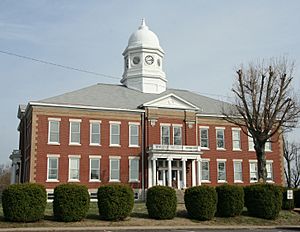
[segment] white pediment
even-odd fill
[[[187,101],[182,98],[179,97],[174,94],[170,94],[153,100],[145,103],[141,106],[147,107],[164,108],[178,109],[193,110],[198,110],[198,108],[194,105]]]

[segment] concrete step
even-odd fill
[[[182,203],[183,205],[184,201],[184,190],[176,189],[175,188],[177,198],[177,202],[180,203]]]

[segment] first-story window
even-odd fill
[[[241,182],[243,181],[242,176],[242,161],[239,161],[235,160],[234,163],[234,182]]]
[[[129,181],[132,182],[138,182],[139,180],[139,157],[129,157]]]
[[[226,161],[224,160],[217,160],[218,176],[218,182],[226,182]]]
[[[250,161],[250,182],[257,182],[258,180],[258,174],[257,165],[257,161]]]
[[[59,155],[48,155],[47,169],[47,181],[58,181],[58,165]]]
[[[112,182],[116,181],[114,182],[119,182],[120,180],[120,161],[121,157],[115,156],[117,157],[110,157],[110,181]]]
[[[201,163],[201,181],[210,181],[210,175],[209,160],[202,160]]]
[[[267,161],[266,165],[267,177],[267,181],[273,181],[273,166],[271,161]]]
[[[100,181],[100,162],[101,156],[90,156],[90,181]]]
[[[69,158],[69,181],[79,181],[80,177],[80,156],[76,155],[70,155]]]

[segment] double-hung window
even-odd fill
[[[71,119],[69,120],[70,124],[70,134],[69,138],[70,136],[69,143],[72,145],[80,145],[80,129],[81,119]]]
[[[266,165],[267,177],[267,181],[272,182],[273,180],[273,163],[271,162],[274,162],[270,160],[268,161],[267,159]]]
[[[58,167],[59,159],[60,155],[47,155],[47,182],[52,182],[50,181],[58,182]]]
[[[201,181],[204,182],[209,182],[210,180],[210,168],[209,165],[210,167],[209,163],[210,164],[209,160],[202,159],[201,162]]]
[[[258,180],[258,173],[257,164],[257,160],[251,160],[249,161],[250,169],[250,182],[257,182]]]
[[[251,134],[248,132],[248,147],[249,151],[255,151],[253,138]]]
[[[89,156],[90,162],[90,179],[91,183],[93,181],[99,182],[100,180],[100,162],[101,156],[97,156],[91,155]]]
[[[225,128],[216,128],[216,143],[217,149],[225,149],[225,143],[224,132]]]
[[[269,138],[265,144],[265,151],[271,151],[272,147],[271,146],[271,141]]]
[[[139,162],[140,158],[138,157],[131,156],[130,158],[129,156],[129,182],[139,182]]]
[[[90,145],[99,146],[100,146],[101,142],[101,121],[91,120],[90,121]]]
[[[119,156],[111,156],[109,157],[110,161],[110,177],[109,181],[112,182],[120,182],[120,161],[121,157]]]
[[[241,150],[241,144],[240,133],[240,129],[238,128],[232,128],[232,142],[233,150],[239,150],[237,151]]]
[[[138,147],[139,145],[139,125],[141,124],[137,123],[130,122],[129,125],[129,147]]]
[[[237,183],[241,183],[243,181],[242,174],[242,160],[233,160],[234,168],[234,182]]]
[[[161,125],[161,144],[164,145],[170,145],[170,126],[168,125]]]
[[[209,147],[209,138],[208,134],[209,128],[207,127],[200,127],[200,147],[206,149],[210,148]]]
[[[110,146],[120,146],[120,130],[121,122],[115,122],[111,121],[109,122],[110,124]]]
[[[226,182],[226,160],[224,159],[217,159],[217,164],[218,178],[218,182]]]
[[[80,155],[69,155],[69,181],[79,181],[80,179]]]
[[[48,144],[57,144],[57,146],[60,142],[60,118],[48,118]]]
[[[174,145],[182,145],[182,126],[180,125],[176,126],[178,125],[173,125],[173,141]]]

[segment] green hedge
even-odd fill
[[[295,189],[294,192],[294,200],[295,206],[296,208],[300,208],[300,189]]]
[[[53,211],[55,219],[58,221],[71,222],[75,221],[79,221],[85,218],[89,209],[90,199],[89,193],[87,188],[85,185],[73,184],[61,184],[54,189]]]
[[[244,191],[242,186],[228,185],[226,184],[216,187],[217,194],[218,196],[217,211],[217,215],[221,217],[232,217],[240,215],[242,213],[244,205]]]
[[[99,187],[97,194],[98,202],[98,206],[100,217],[105,220],[122,220],[129,216],[132,211],[134,203],[134,198],[133,191],[130,186],[123,185],[119,184],[115,184],[113,185],[108,185]]]
[[[244,188],[245,194],[245,206],[247,207],[249,215],[256,217],[268,219],[276,219],[278,216],[281,209],[282,203],[282,192],[280,187],[278,186],[267,184],[254,184],[256,185],[251,185]]]
[[[27,183],[25,184],[16,184],[8,186],[2,193],[2,201],[3,213],[6,220],[16,222],[34,222],[39,220],[43,218],[47,202],[47,196],[46,191],[44,186],[37,184],[31,184]]]
[[[217,195],[216,191],[214,187],[206,186],[195,186],[197,187],[193,187],[186,189],[184,197],[185,204],[189,217],[199,220],[211,220],[214,216],[216,212],[217,206]]]
[[[164,186],[155,186],[148,189],[147,194],[146,205],[148,212],[148,214],[150,218],[159,219],[170,219],[174,218],[176,214],[177,200],[176,193],[174,189],[170,187]]]
[[[294,199],[287,199],[287,190],[289,190],[289,188],[285,187],[283,187],[281,188],[282,192],[282,209],[285,210],[293,210],[294,208]]]

